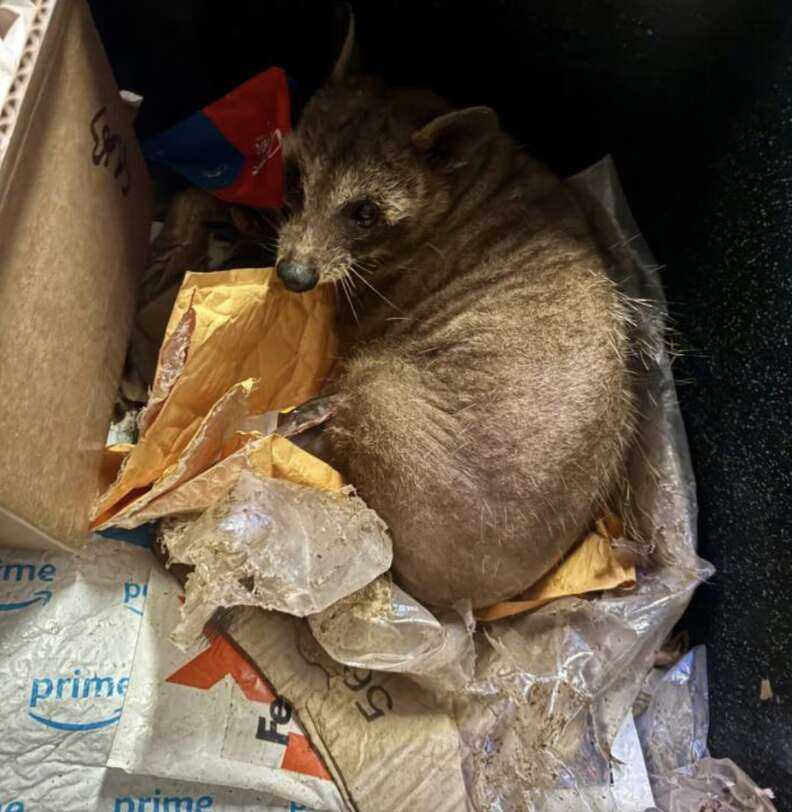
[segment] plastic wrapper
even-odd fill
[[[653,669],[644,682],[642,702],[645,706],[636,719],[636,726],[643,750],[657,808],[663,812],[716,809],[732,812],[774,809],[771,800],[773,794],[756,786],[747,775],[728,759],[717,760],[709,757],[707,742],[709,722],[707,660],[704,646],[698,646],[686,654],[669,670]]]
[[[385,524],[360,498],[345,492],[324,491],[243,471],[228,493],[193,522],[185,525],[183,532],[169,535],[166,542],[171,561],[196,567],[187,580],[183,621],[170,637],[179,647],[186,648],[200,638],[203,627],[218,607],[252,605],[300,616],[316,613],[361,588],[390,568],[392,557],[391,543]]]
[[[136,545],[99,539],[77,555],[3,547],[0,564],[0,645],[4,667],[0,688],[4,724],[0,750],[0,809],[4,812],[70,812],[154,810],[189,812],[292,812],[301,808],[336,809],[331,782],[309,774],[304,763],[290,762],[271,746],[263,758],[262,747],[246,764],[238,761],[240,774],[244,769],[248,784],[223,785],[217,771],[206,771],[206,749],[197,750],[202,741],[172,723],[175,718],[192,733],[206,729],[207,705],[228,739],[242,724],[223,724],[231,715],[219,699],[235,699],[236,718],[268,705],[246,699],[230,676],[219,680],[211,693],[160,681],[145,707],[154,717],[162,708],[150,700],[165,691],[171,728],[169,732],[180,766],[190,760],[197,781],[185,782],[176,770],[122,770],[112,763],[115,748],[134,749],[136,743],[124,733],[126,712],[141,711],[129,701],[147,685],[136,674],[155,678],[150,655],[157,645],[141,645],[141,635],[154,619],[148,612],[149,576],[153,562],[149,551]],[[169,744],[151,736],[151,727],[135,754],[152,753]],[[224,744],[215,727],[206,733],[217,751]],[[301,744],[298,728],[291,724],[289,745]],[[240,742],[255,741],[255,720],[251,734]],[[175,585],[164,575],[160,576],[176,592]],[[312,806],[314,799],[331,802]]]
[[[475,660],[475,650],[472,636],[473,622],[469,607],[460,613],[446,611],[436,616],[392,582],[390,576],[382,576],[359,591],[307,619],[315,639],[333,659],[348,666],[379,671],[412,674],[419,683],[441,690],[459,690],[472,678]]]
[[[243,798],[254,793],[294,801],[288,808],[340,812],[345,807],[328,772],[309,743],[290,706],[275,691],[219,627],[209,626],[197,651],[186,654],[172,645],[168,636],[178,621],[182,590],[166,572],[155,564],[146,585],[145,600],[138,600],[142,615],[122,711],[107,761],[109,767],[145,777],[154,785],[175,780],[193,782],[193,786],[237,792]],[[147,812],[196,812],[197,807],[155,807]]]
[[[667,786],[658,800],[658,809],[664,812],[688,812],[695,810],[702,812],[774,812],[775,808],[772,802],[773,795],[772,791],[760,788],[730,759],[705,758],[694,765],[674,771],[665,781]]]
[[[655,679],[656,669],[647,676],[644,690],[652,695],[645,710],[637,717],[636,725],[645,755],[649,776],[661,776],[678,768],[695,763],[707,755],[707,740],[709,720],[706,650],[703,646],[698,646],[682,657],[679,662],[666,672],[660,671],[660,679]]]

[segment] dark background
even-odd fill
[[[549,0],[480,3],[359,1],[355,5],[365,66],[393,80],[430,85],[460,105],[487,104],[497,108],[508,131],[563,174],[572,173],[610,152],[614,157],[633,211],[660,263],[683,356],[675,367],[699,488],[701,554],[718,568],[713,581],[701,588],[682,624],[709,652],[712,754],[735,759],[759,784],[775,789],[780,810],[792,810],[792,543],[791,320],[792,300],[792,4],[755,0],[624,0],[620,2]],[[148,135],[205,105],[270,64],[281,64],[295,78],[304,99],[328,71],[340,41],[342,24],[329,2],[242,2],[93,0],[91,4],[120,85],[146,97],[139,119],[140,135]],[[760,679],[768,677],[778,701],[761,703]]]

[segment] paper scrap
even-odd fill
[[[286,480],[302,485],[328,491],[339,491],[344,485],[344,480],[336,470],[280,435],[262,436],[256,432],[235,432],[240,447],[211,467],[158,495],[161,488],[153,489],[143,498],[121,510],[111,519],[112,526],[130,529],[166,516],[190,514],[206,510],[231,488],[244,470],[263,476]]]
[[[556,599],[616,588],[626,589],[633,588],[636,583],[635,565],[624,562],[614,550],[611,537],[602,533],[619,532],[614,525],[609,530],[603,523],[599,523],[597,532],[590,532],[556,568],[547,574],[527,590],[514,598],[474,612],[476,620],[486,622],[493,621],[538,608]]]

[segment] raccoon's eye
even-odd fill
[[[369,228],[373,226],[378,222],[380,215],[380,209],[373,201],[366,199],[353,205],[350,210],[350,216],[357,226],[364,228]]]

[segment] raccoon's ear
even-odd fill
[[[330,75],[330,82],[336,82],[341,81],[347,78],[357,70],[359,61],[357,48],[355,40],[355,23],[354,14],[350,5],[346,3],[342,7],[346,16],[347,24],[345,39],[338,57]]]
[[[472,152],[499,130],[499,122],[496,112],[488,107],[480,106],[450,112],[434,119],[413,133],[412,142],[421,153],[425,154],[430,161],[446,169],[451,170],[464,164]]]

